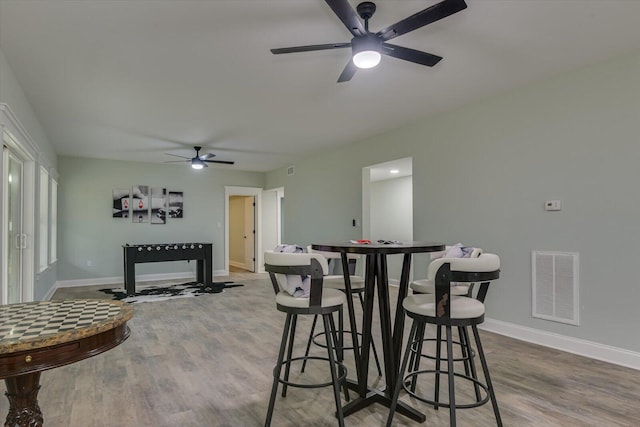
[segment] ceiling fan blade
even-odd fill
[[[191,157],[187,157],[173,154],[169,153],[165,153],[163,154],[168,155],[181,158],[189,160],[191,159]]]
[[[349,60],[342,72],[337,81],[338,83],[343,82],[345,82],[351,80],[357,70],[357,68],[353,62],[352,60]]]
[[[343,23],[353,36],[360,36],[366,34],[366,31],[356,12],[346,0],[325,0],[328,5],[330,6],[333,11]]]
[[[210,163],[227,164],[232,165],[236,163],[233,161],[214,160],[202,160],[206,163]]]
[[[336,43],[332,44],[311,45],[283,48],[270,49],[273,54],[278,54],[295,53],[302,52],[323,50],[343,48],[347,48],[351,47],[351,43]]]
[[[216,155],[212,153],[206,153],[208,154],[201,155],[198,157],[202,160],[205,160],[214,157],[216,157]]]
[[[408,48],[387,43],[382,43],[383,48],[382,53],[400,59],[408,61],[427,66],[433,66],[443,59],[442,57],[432,54]]]
[[[179,163],[190,162],[190,160],[180,160],[178,161],[166,161],[162,163]]]
[[[387,41],[404,34],[449,16],[467,8],[467,6],[464,0],[444,0],[402,20],[394,24],[383,29],[376,33],[383,41]]]

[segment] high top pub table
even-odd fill
[[[47,301],[4,305],[0,305],[0,378],[5,380],[7,397],[11,406],[5,422],[5,427],[41,427],[43,423],[43,416],[37,401],[37,395],[40,388],[39,382],[42,371],[73,363],[102,353],[120,344],[129,337],[130,331],[126,323],[133,315],[133,308],[128,304],[116,301],[98,300],[71,300],[67,301]]]
[[[403,300],[407,295],[412,254],[441,251],[446,247],[441,243],[408,242],[386,244],[374,243],[364,244],[356,243],[312,244],[314,250],[340,253],[344,272],[348,271],[348,254],[360,254],[366,256],[365,278],[365,304],[363,312],[362,346],[354,345],[357,379],[358,398],[351,401],[343,408],[344,417],[377,402],[390,407],[394,385],[399,374],[400,356],[402,346],[404,323]],[[369,388],[368,381],[369,354],[372,337],[372,321],[376,288],[378,298],[385,371],[385,389],[381,390]],[[388,281],[387,262],[386,255],[403,254],[403,262],[394,322],[392,326]],[[419,422],[425,421],[426,416],[403,402],[398,402],[397,411]],[[352,300],[348,297],[347,301],[349,312],[353,342],[357,343],[356,319]],[[344,277],[348,295],[352,291],[348,273]]]

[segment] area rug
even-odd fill
[[[244,286],[245,285],[227,281],[229,282],[214,282],[209,286],[197,282],[160,286],[152,286],[141,288],[136,291],[135,296],[128,296],[122,287],[100,289],[99,291],[113,296],[112,300],[117,300],[130,303],[152,302],[161,301],[178,298],[186,298],[195,297],[207,294],[220,293],[229,288]]]

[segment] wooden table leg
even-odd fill
[[[38,372],[5,379],[6,389],[6,395],[10,404],[9,412],[5,422],[5,427],[43,427],[43,418],[42,413],[37,401],[37,395],[40,388],[39,381],[41,373]]]

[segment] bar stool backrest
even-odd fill
[[[446,251],[453,247],[452,245],[445,245],[445,250],[441,251],[433,252],[430,253],[430,259],[433,260],[445,257]],[[472,258],[476,258],[482,254],[483,252],[482,248],[477,247],[473,247],[473,249],[469,257]]]
[[[500,272],[500,259],[498,255],[489,253],[482,253],[478,258],[442,258],[434,260],[429,266],[428,271],[429,279],[434,280],[436,293],[435,298],[437,306],[442,309],[437,310],[437,317],[450,317],[449,307],[450,293],[450,286],[451,282],[469,283],[478,282],[482,282],[484,289],[484,294],[486,294],[486,289],[491,281],[499,278]]]
[[[284,290],[284,286],[286,282],[286,275],[290,275],[311,276],[311,282],[309,302],[309,307],[317,307],[321,306],[322,294],[323,277],[328,271],[328,264],[326,259],[322,256],[317,254],[303,253],[282,253],[270,251],[265,251],[264,255],[265,265],[265,270],[269,273],[274,291],[276,294]]]

